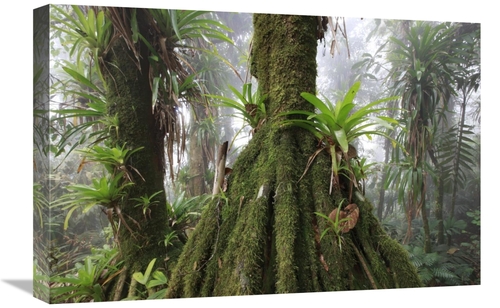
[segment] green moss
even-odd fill
[[[157,131],[153,125],[154,121],[151,109],[151,95],[147,70],[141,73],[136,66],[130,64],[130,51],[122,40],[117,40],[109,57],[107,68],[103,70],[108,88],[106,93],[108,104],[108,111],[109,115],[118,117],[119,125],[118,130],[111,134],[112,139],[107,141],[115,145],[125,145],[132,149],[143,147],[143,149],[131,156],[127,164],[129,174],[135,183],[130,190],[127,199],[119,205],[128,224],[134,229],[134,237],[126,227],[120,228],[119,237],[121,251],[126,264],[133,271],[144,271],[152,258],[165,259],[165,248],[162,243],[167,230],[167,217],[165,205],[165,195],[161,194],[156,197],[157,205],[151,207],[151,218],[144,216],[140,207],[134,207],[135,203],[129,200],[146,195],[150,196],[163,189],[164,178],[163,173],[163,145],[157,141]]]
[[[379,249],[381,256],[390,270],[389,274],[391,275],[394,282],[394,287],[403,288],[418,287],[423,286],[415,266],[413,266],[409,258],[408,252],[396,241],[387,236],[383,230],[379,226],[375,228],[375,233],[379,238]]]

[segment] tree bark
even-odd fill
[[[130,190],[126,199],[120,206],[127,223],[134,229],[134,235],[121,224],[118,238],[122,256],[126,266],[131,272],[144,270],[153,258],[159,258],[164,259],[166,250],[163,244],[168,225],[165,193],[158,194],[154,200],[158,202],[150,207],[151,215],[144,215],[142,207],[136,207],[137,202],[130,199],[153,194],[164,189],[164,134],[156,127],[152,104],[152,93],[149,82],[148,48],[142,44],[138,43],[141,56],[139,67],[130,62],[136,59],[133,53],[121,37],[115,43],[109,54],[104,71],[107,85],[108,112],[111,116],[118,115],[119,125],[111,134],[113,144],[121,146],[126,143],[128,149],[145,148],[133,154],[127,167],[135,183]],[[138,10],[138,24],[142,27],[147,27],[147,19],[141,19],[143,12]],[[129,9],[124,9],[126,14],[130,14]],[[141,29],[141,33],[148,33],[145,29]]]
[[[189,155],[188,153],[189,164],[188,171],[189,179],[187,183],[187,192],[189,197],[199,196],[208,192],[209,190],[206,183],[206,172],[209,167],[210,159],[208,151],[209,151],[206,132],[198,129],[200,124],[206,118],[205,113],[205,106],[201,105],[193,105],[194,113],[191,119],[193,124],[190,129],[189,144]]]
[[[319,212],[327,215],[348,197],[348,185],[344,182],[346,189],[329,194],[331,160],[326,152],[318,156],[304,177],[299,181],[309,158],[316,150],[317,141],[308,131],[295,127],[282,127],[279,113],[294,110],[313,110],[310,104],[301,98],[300,92],[315,93],[317,33],[317,17],[254,14],[254,42],[252,54],[252,70],[267,97],[268,118],[236,160],[229,178],[227,193],[217,195],[203,212],[199,223],[185,246],[169,282],[167,297],[187,297],[282,293],[421,286],[420,280],[404,249],[386,235],[371,212],[373,208],[369,203],[355,200],[360,210],[360,218],[354,230],[338,236],[329,231],[320,241],[320,234],[328,228],[327,221],[314,213]]]

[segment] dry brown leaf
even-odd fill
[[[349,230],[353,229],[357,222],[359,217],[359,209],[357,205],[353,203],[354,204],[349,204],[345,209],[347,213],[347,217],[350,218],[347,222],[348,230]]]
[[[337,209],[339,208],[335,208],[329,215],[329,218],[334,221],[336,221],[337,217]],[[346,217],[346,213],[345,212],[341,210],[339,214],[338,220],[340,221],[342,219]]]

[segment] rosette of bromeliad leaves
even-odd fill
[[[334,183],[338,188],[339,178],[339,172],[344,169],[350,173],[351,183],[357,187],[357,181],[353,178],[354,174],[350,166],[349,159],[352,158],[348,151],[352,146],[353,141],[362,136],[371,139],[371,135],[379,135],[391,139],[394,147],[397,144],[395,140],[388,135],[384,130],[376,130],[377,125],[391,130],[398,124],[397,120],[390,117],[376,114],[382,111],[391,109],[393,108],[381,107],[381,103],[397,99],[396,96],[384,98],[370,103],[357,109],[354,100],[360,88],[360,81],[354,83],[345,95],[342,101],[332,104],[327,98],[324,102],[316,96],[305,92],[301,93],[302,97],[315,107],[318,112],[302,111],[295,110],[283,113],[281,115],[302,115],[306,118],[296,118],[283,120],[285,125],[294,125],[308,130],[316,136],[320,141],[320,148],[314,153],[310,157],[302,177],[305,175],[309,167],[316,157],[321,151],[325,150],[330,154],[331,160],[331,171],[330,194]]]
[[[113,213],[117,215],[119,219],[131,233],[134,237],[132,230],[125,221],[121,213],[120,204],[124,196],[126,196],[128,188],[134,184],[133,179],[138,177],[144,180],[140,172],[128,163],[131,155],[143,149],[143,147],[132,149],[127,148],[125,144],[116,147],[95,145],[90,148],[78,151],[84,155],[84,157],[78,169],[79,173],[84,164],[91,162],[97,163],[105,167],[107,174],[98,179],[94,178],[91,185],[78,184],[70,185],[68,187],[69,192],[59,199],[54,205],[68,211],[64,224],[64,229],[67,229],[70,217],[75,210],[81,209],[83,213],[90,211],[94,206],[99,205],[106,209],[107,216],[116,237],[117,231],[113,217]]]
[[[252,83],[244,83],[241,93],[229,84],[228,87],[234,95],[236,99],[224,96],[216,95],[205,95],[221,102],[214,106],[220,107],[224,107],[236,110],[237,114],[231,114],[230,116],[242,119],[245,124],[242,129],[248,124],[251,128],[251,133],[254,134],[264,123],[266,121],[267,115],[265,103],[267,96],[262,93],[260,87],[257,87],[256,91],[252,92]]]

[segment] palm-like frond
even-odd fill
[[[443,132],[437,136],[436,157],[438,163],[441,170],[440,176],[442,176],[446,186],[450,187],[456,183],[459,187],[463,188],[467,182],[468,176],[473,170],[473,166],[477,166],[476,153],[477,150],[475,146],[476,142],[471,137],[475,135],[471,127],[465,126],[462,129],[462,137],[458,138],[459,134],[457,134],[458,126],[454,126]]]

